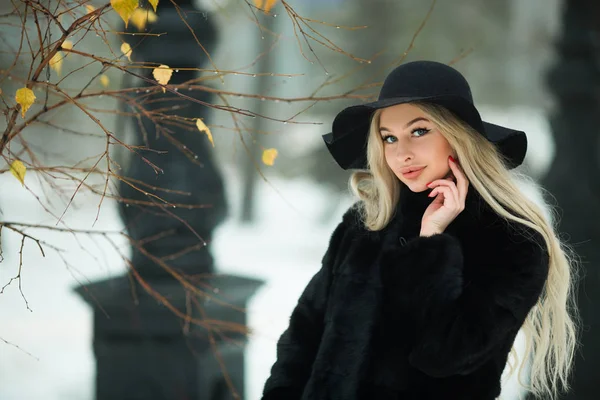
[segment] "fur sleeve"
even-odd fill
[[[333,233],[330,239],[329,246],[323,258],[321,268],[311,279],[300,297],[296,306],[291,315],[289,325],[279,339],[277,345],[277,359],[271,369],[271,373],[265,384],[262,400],[289,400],[300,399],[311,372],[324,328],[324,319],[329,289],[332,278],[332,273],[337,261],[340,246],[346,234],[347,226],[352,218],[349,211]]]
[[[415,324],[416,342],[409,356],[409,362],[416,368],[433,377],[444,377],[469,374],[488,361],[499,344],[520,329],[527,315],[536,302],[543,289],[548,272],[548,253],[537,243],[543,243],[541,236],[532,230],[527,230],[528,238],[521,233],[497,230],[487,238],[466,238],[484,243],[486,250],[477,253],[478,257],[466,260],[460,242],[456,237],[445,233],[427,237],[418,237],[408,242],[404,247],[384,253],[383,265],[394,285],[399,284],[390,298],[392,302],[402,297]]]

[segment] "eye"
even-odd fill
[[[411,131],[412,135],[413,133],[416,137],[420,137],[423,136],[429,132],[430,132],[430,129],[422,128],[416,128]]]
[[[389,144],[393,143],[397,141],[397,138],[395,136],[389,135],[385,135],[387,136],[383,136],[382,140],[386,143],[390,143]]]

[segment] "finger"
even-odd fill
[[[435,203],[443,204],[445,198],[446,197],[435,189],[427,196],[431,197],[435,197],[434,198],[431,204],[437,204]]]
[[[456,188],[456,184],[453,180],[449,179],[439,179],[432,182],[427,186],[429,187],[433,187],[441,185],[450,186],[455,186]]]
[[[463,190],[465,193],[465,195],[469,185],[469,182],[462,168],[458,162],[453,162],[453,161],[449,159],[449,165],[456,179],[456,182],[462,194]]]
[[[444,196],[442,193],[438,193],[438,195],[433,199],[432,204],[439,204],[443,205],[445,197]]]
[[[445,179],[441,179],[433,182],[428,186],[433,187],[449,187],[452,191],[455,198],[456,203],[459,204],[460,202],[461,196],[459,191],[456,185],[453,181],[450,181]]]
[[[467,178],[459,164],[449,159],[449,163],[450,167],[454,174],[456,179],[456,183],[459,190],[460,199],[465,201],[468,190],[469,182]]]
[[[443,195],[443,202],[446,207],[453,209],[457,208],[459,204],[457,201],[456,195],[449,187],[445,186],[440,186],[436,188],[430,193],[430,197],[434,192]]]

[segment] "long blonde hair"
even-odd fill
[[[531,361],[530,384],[525,386],[520,379],[523,363],[519,369],[519,383],[540,398],[555,398],[561,388],[567,392],[570,386],[568,382],[578,342],[579,315],[577,311],[575,293],[578,282],[578,259],[570,247],[558,238],[555,228],[558,222],[556,210],[549,204],[544,203],[554,222],[548,222],[541,208],[528,198],[517,186],[518,182],[526,183],[544,192],[530,177],[506,167],[506,161],[495,145],[443,107],[424,103],[412,103],[426,113],[455,151],[470,184],[496,213],[504,219],[522,224],[536,230],[544,238],[549,256],[549,275],[537,304],[532,308],[521,329],[526,337],[525,359]],[[367,146],[367,157],[369,169],[355,171],[350,178],[350,186],[353,192],[361,201],[361,212],[365,226],[371,230],[380,230],[389,223],[399,198],[400,183],[385,161],[383,142],[379,133],[379,121],[381,110],[377,110],[372,118]],[[510,354],[519,363],[514,344]],[[514,365],[510,362],[509,377],[514,371]]]

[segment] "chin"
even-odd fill
[[[418,181],[413,181],[411,182],[403,182],[405,186],[409,188],[412,192],[416,193],[420,193],[425,191],[429,189],[424,182]]]

